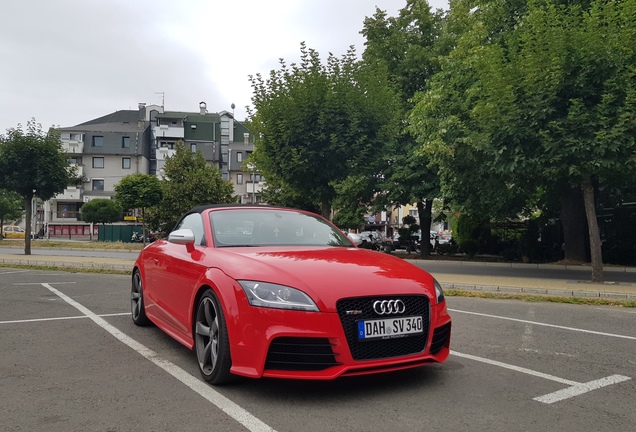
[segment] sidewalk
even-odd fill
[[[589,273],[580,269],[571,269],[572,276],[569,280],[534,278],[510,277],[492,275],[486,276],[433,272],[433,276],[439,281],[444,289],[479,292],[514,294],[533,294],[569,297],[606,298],[628,300],[636,300],[636,268],[617,268],[607,267],[606,272],[618,271],[634,273],[633,283],[592,283],[584,280],[589,277]],[[16,250],[16,253],[0,253],[0,264],[10,265],[14,264],[19,265],[97,269],[106,269],[122,271],[131,271],[134,259],[118,258],[46,255],[35,255],[25,256],[21,250]],[[470,262],[462,265],[497,267],[492,263],[484,263]],[[557,268],[557,265],[534,265],[540,268]]]
[[[46,255],[26,255],[20,250],[14,254],[0,253],[0,264],[11,265],[11,264],[36,266],[82,268],[88,268],[131,271],[134,263],[133,259],[126,259],[99,257],[66,256]]]
[[[529,294],[549,295],[563,297],[610,298],[628,300],[636,300],[636,284],[624,283],[617,284],[613,283],[592,283],[582,279],[589,276],[587,273],[583,274],[578,272],[573,274],[571,280],[567,280],[489,276],[462,275],[434,273],[434,275],[442,285],[443,289],[450,289],[462,291],[473,291],[508,294],[520,293]]]

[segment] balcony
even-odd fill
[[[80,178],[84,177],[84,165],[80,165],[71,163],[70,165],[75,171],[75,173],[76,177]]]
[[[81,198],[81,192],[79,188],[77,187],[68,187],[62,193],[55,196],[54,199],[57,200],[80,200]]]
[[[182,126],[162,125],[153,126],[153,133],[155,138],[167,137],[168,138],[184,138],[184,127]]]
[[[265,182],[255,182],[257,183],[252,182],[248,182],[247,181],[246,186],[247,193],[252,194],[256,193],[257,194],[259,193],[263,190],[265,186]]]
[[[176,152],[176,150],[165,147],[161,147],[157,149],[156,150],[156,156],[157,160],[166,160],[167,157],[169,157],[173,156]]]
[[[62,150],[67,153],[72,154],[74,153],[79,154],[83,153],[84,148],[84,144],[83,140],[73,139],[75,140],[67,139],[62,139]]]

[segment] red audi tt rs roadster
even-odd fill
[[[294,209],[252,205],[211,205],[194,208],[182,217],[167,238],[158,240],[143,249],[133,268],[131,298],[132,319],[136,325],[154,324],[188,348],[195,350],[202,377],[211,384],[223,384],[235,376],[333,380],[337,377],[378,373],[417,367],[433,362],[443,362],[449,355],[451,320],[440,284],[427,272],[397,257],[357,247],[337,227],[318,215]]]

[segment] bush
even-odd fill
[[[477,240],[469,239],[460,243],[460,250],[470,257],[470,258],[474,257],[477,253],[479,249],[479,243]]]
[[[459,252],[459,248],[457,244],[455,243],[447,243],[445,244],[439,244],[437,248],[437,253],[440,255],[454,255],[458,253]]]

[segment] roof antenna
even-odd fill
[[[153,94],[158,94],[162,95],[162,100],[161,107],[165,109],[165,103],[164,105],[165,99],[165,92],[156,92]]]

